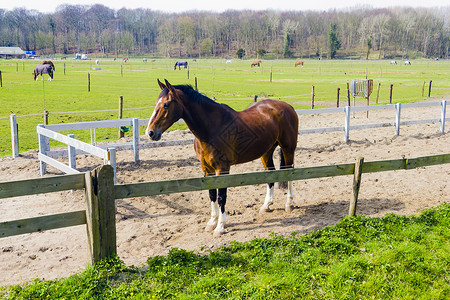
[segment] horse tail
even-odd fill
[[[289,167],[287,166],[286,165],[286,164],[282,149],[280,147],[279,151],[280,161],[280,169],[285,169]],[[288,183],[285,181],[281,182],[279,182],[278,185],[279,188],[285,190],[288,188]]]

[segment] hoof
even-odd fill
[[[225,235],[225,230],[214,230],[213,235],[215,237],[219,237],[223,235],[224,233]]]
[[[292,212],[293,208],[294,208],[293,205],[286,205],[285,207],[285,211],[289,213]]]
[[[270,211],[270,210],[268,206],[266,207],[267,206],[262,206],[259,211],[260,214],[265,213]]]
[[[206,232],[210,232],[214,230],[216,227],[216,225],[212,225],[208,224],[205,229]]]

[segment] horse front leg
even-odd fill
[[[215,189],[211,189],[213,190],[209,190],[209,195],[211,202],[211,217],[206,226],[205,230],[208,231],[212,231],[216,228],[219,215],[219,206],[217,202],[217,190]]]

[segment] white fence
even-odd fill
[[[116,174],[116,151],[133,150],[133,161],[139,161],[139,149],[192,144],[193,139],[140,143],[139,128],[148,124],[149,119],[125,119],[49,125],[38,125],[37,130],[39,141],[39,157],[41,175],[46,174],[46,163],[68,174],[77,173],[75,155],[88,153],[103,159],[104,163],[112,165]],[[440,102],[402,103],[383,105],[350,107],[296,110],[298,115],[313,115],[331,113],[344,113],[344,126],[300,129],[298,134],[307,134],[344,131],[344,141],[348,142],[350,130],[367,129],[394,126],[395,134],[399,135],[401,125],[408,125],[432,123],[440,123],[440,131],[444,133],[445,129],[446,113],[447,99]],[[118,144],[96,145],[95,136],[95,128],[121,127],[122,126],[132,126],[132,142]],[[386,110],[387,109],[395,110],[395,120],[390,122],[354,125],[350,125],[350,113],[358,111]],[[436,107],[441,106],[441,113],[440,118],[401,121],[401,110],[416,107]],[[91,144],[76,140],[73,134],[65,135],[55,132],[63,130],[78,130],[81,129],[91,129]],[[17,125],[15,115],[11,115],[11,133],[14,157],[18,156],[18,142]],[[50,150],[49,142],[50,138],[68,145],[66,150]],[[68,166],[53,158],[62,157],[68,157]],[[94,130],[94,138],[92,138],[92,130]]]

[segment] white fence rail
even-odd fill
[[[105,164],[112,164],[115,175],[116,167],[116,151],[133,150],[133,161],[139,161],[139,149],[192,144],[193,139],[140,143],[139,128],[148,124],[149,119],[128,118],[130,119],[123,119],[49,125],[38,125],[37,130],[39,141],[39,155],[41,175],[46,174],[46,163],[68,174],[77,173],[75,159],[77,154],[91,154],[102,158]],[[350,107],[295,110],[300,115],[312,115],[332,113],[344,113],[344,126],[300,129],[298,134],[308,134],[344,131],[344,141],[348,142],[350,130],[356,130],[394,126],[395,134],[400,135],[400,125],[408,125],[432,123],[440,123],[440,132],[445,132],[446,115],[447,99],[439,102],[404,103],[370,106],[356,106]],[[132,126],[132,142],[118,144],[96,145],[96,141],[92,137],[92,131],[98,128],[118,127],[122,126]],[[370,124],[351,125],[350,112],[384,110],[387,109],[395,110],[395,120],[391,122],[376,123]],[[401,121],[401,113],[402,109],[421,107],[440,107],[441,111],[440,118]],[[63,130],[68,131],[82,129],[91,129],[91,144],[76,140],[73,134],[65,135],[55,132]],[[15,115],[11,115],[11,135],[13,150],[13,157],[18,157],[18,136],[16,119]],[[50,150],[49,141],[50,137],[69,146],[64,150]],[[68,158],[69,164],[67,165],[55,159],[63,156]]]

